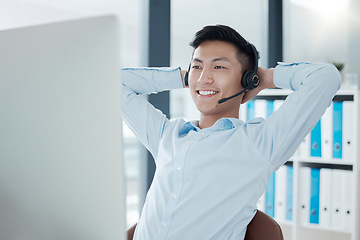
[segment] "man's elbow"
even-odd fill
[[[325,69],[326,67],[327,75],[326,84],[327,84],[329,88],[334,89],[332,90],[336,92],[340,89],[341,85],[341,78],[340,74],[338,70],[334,65],[329,63],[328,65],[327,63]]]

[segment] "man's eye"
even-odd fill
[[[215,66],[215,69],[221,69],[225,67],[222,66]]]
[[[200,69],[200,66],[192,66],[193,69]]]

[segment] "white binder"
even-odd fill
[[[255,117],[261,117],[265,119],[267,118],[267,100],[259,99],[257,101],[256,99],[254,103],[255,107],[254,105],[255,111]]]
[[[343,104],[343,160],[346,161],[353,161],[354,157],[355,148],[354,143],[355,134],[354,129],[355,109],[353,101],[344,101]]]
[[[302,160],[308,159],[310,157],[310,153],[311,137],[310,132],[302,141],[297,151],[297,156]]]
[[[352,229],[352,222],[353,224],[352,218],[354,213],[353,212],[353,196],[354,192],[353,187],[354,181],[353,172],[351,171],[343,171],[343,181],[342,192],[341,194],[343,198],[342,199],[343,212],[344,226],[344,230],[349,231],[349,233]]]
[[[323,167],[320,171],[320,208],[319,221],[319,225],[325,227],[331,227],[332,221],[331,221],[332,199],[332,169],[324,168]]]
[[[276,183],[275,190],[275,218],[280,221],[285,221],[286,219],[286,200],[287,180],[287,166],[283,165],[276,172],[276,180],[275,185]]]
[[[310,189],[311,183],[310,168],[308,167],[301,167],[299,170],[299,203],[298,207],[299,219],[299,223],[303,225],[309,223],[310,221]]]
[[[274,112],[278,110],[282,105],[284,102],[284,100],[274,100]]]
[[[327,108],[324,114],[321,118],[321,155],[324,160],[328,160],[332,159],[332,154],[333,148],[332,150],[333,134],[333,108],[331,103],[331,106]]]
[[[332,186],[333,186],[332,191],[332,204],[331,219],[332,225],[331,223],[332,228],[339,230],[345,229],[344,228],[344,216],[343,212],[344,210],[342,200],[343,202],[342,190],[344,183],[343,170],[334,169],[333,171]]]
[[[264,192],[258,201],[257,205],[257,209],[263,211],[261,212],[265,212],[265,192]]]

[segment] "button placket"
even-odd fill
[[[161,220],[161,224],[162,230],[159,231],[158,238],[156,239],[165,239],[169,230],[169,227],[171,223],[173,214],[179,200],[180,195],[182,190],[183,182],[183,178],[185,158],[186,154],[188,151],[193,141],[189,141],[185,143],[187,144],[183,144],[175,160],[176,165],[175,166],[173,185],[173,190],[170,195]]]

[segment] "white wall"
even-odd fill
[[[138,66],[144,64],[142,56],[144,49],[141,42],[143,38],[143,31],[140,31],[143,27],[145,19],[143,17],[143,0],[134,0],[130,1],[122,0],[0,0],[0,30],[32,25],[81,17],[93,15],[112,14],[117,15],[121,23],[120,35],[122,56],[122,63],[131,66]]]
[[[360,69],[357,67],[360,62],[360,48],[359,44],[360,36],[360,23],[359,19],[360,5],[358,0],[329,1],[328,3],[322,0],[304,1],[302,2],[308,2],[308,6],[297,4],[301,0],[284,0],[284,61],[288,62],[306,60],[306,61],[337,62],[341,62],[345,63],[344,72],[354,72],[360,75]],[[334,4],[334,10],[327,4]],[[315,4],[318,2],[325,3],[318,6]]]

